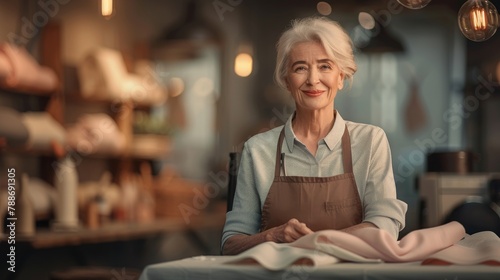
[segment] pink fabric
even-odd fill
[[[363,228],[351,233],[334,230],[323,230],[302,237],[294,242],[278,244],[271,242],[265,242],[235,256],[228,257],[225,263],[237,264],[248,263],[257,263],[270,270],[280,270],[299,263],[312,266],[329,265],[341,262],[372,263],[381,262],[399,263],[408,262],[420,262],[424,265],[475,265],[479,264],[500,266],[500,239],[495,233],[488,231],[467,235],[462,225],[456,221],[440,226],[413,231],[397,242],[386,231],[375,228]]]
[[[425,259],[421,264],[428,265],[448,265],[452,264],[467,265],[480,264],[500,266],[500,239],[494,232],[488,231],[483,231],[467,236],[456,244],[434,254]]]
[[[11,74],[13,70],[9,60],[6,54],[1,52],[0,53],[0,80],[4,80],[7,76],[11,75]]]
[[[0,85],[3,87],[19,91],[38,92],[42,93],[54,91],[58,85],[58,79],[53,70],[47,67],[41,66],[36,61],[24,48],[15,46],[7,43],[2,43],[0,46]]]
[[[309,249],[324,251],[329,251],[329,245],[339,247],[357,255],[370,259],[380,259],[386,262],[406,262],[421,261],[433,254],[439,251],[451,246],[461,240],[465,235],[465,231],[462,225],[456,222],[451,222],[441,226],[413,231],[399,241],[394,240],[388,232],[375,228],[364,228],[349,234],[340,231],[330,230],[319,231],[305,236],[290,244],[292,246]]]
[[[123,133],[119,129],[115,121],[109,116],[103,113],[99,113],[97,114],[87,114],[80,117],[76,123],[67,129],[66,137],[67,137],[69,146],[80,153],[85,154],[103,153],[104,154],[118,154],[125,151],[126,143],[126,139]]]

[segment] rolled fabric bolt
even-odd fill
[[[12,71],[13,71],[12,66],[10,62],[6,56],[5,53],[0,53],[0,80],[2,80],[11,75]]]
[[[38,63],[24,48],[15,46],[7,43],[0,44],[0,55],[7,59],[8,62],[11,66],[11,71],[6,72],[9,74],[0,80],[0,83],[5,87],[20,91],[49,92],[55,90],[58,85],[58,79],[54,71],[48,67],[40,66]]]
[[[81,89],[81,94],[85,97],[89,98],[90,97],[105,100],[123,100],[123,83],[127,76],[127,72],[125,63],[122,54],[118,51],[111,49],[101,48],[95,50],[87,55],[83,61],[82,60],[78,66],[78,73]]]

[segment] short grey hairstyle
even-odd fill
[[[287,88],[286,77],[288,73],[289,59],[290,50],[298,43],[307,42],[317,42],[321,43],[330,57],[344,75],[344,79],[346,79],[352,84],[353,76],[357,69],[353,53],[353,45],[350,38],[343,28],[336,22],[325,17],[310,17],[302,19],[292,20],[291,27],[282,34],[276,46],[277,50],[277,57],[275,71],[275,80],[278,85],[285,89]]]

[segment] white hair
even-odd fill
[[[324,17],[310,17],[302,19],[292,20],[291,27],[282,34],[276,46],[277,50],[277,57],[275,71],[275,80],[280,87],[286,89],[286,77],[288,73],[289,59],[290,50],[298,43],[307,42],[317,42],[322,44],[325,50],[347,80],[352,84],[353,76],[357,69],[353,53],[353,45],[351,39],[340,25],[336,22]]]

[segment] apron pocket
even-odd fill
[[[333,201],[328,201],[324,202],[324,208],[325,212],[330,214],[334,214],[338,212],[352,211],[352,208],[355,207],[360,208],[360,203],[359,199],[353,198],[349,199],[348,199]],[[359,211],[354,211],[357,212]]]

